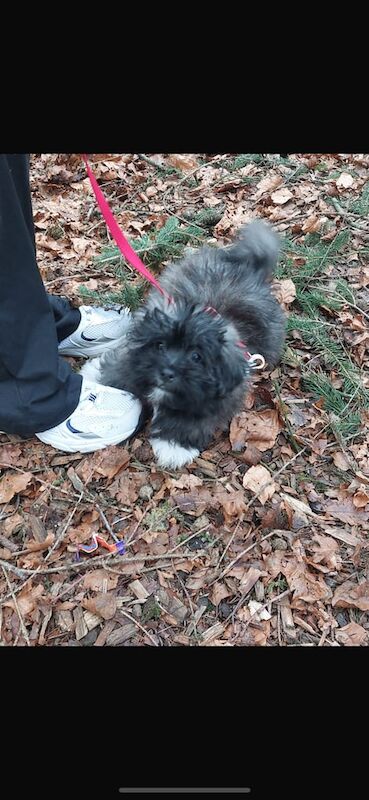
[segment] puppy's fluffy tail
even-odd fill
[[[227,255],[230,260],[237,262],[244,262],[248,269],[252,269],[259,274],[261,279],[265,280],[273,274],[278,258],[280,246],[279,236],[275,232],[269,225],[260,220],[256,220],[241,228],[238,234],[236,242],[227,249]]]

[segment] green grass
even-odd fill
[[[334,279],[329,276],[329,286],[325,269],[333,261],[337,263],[344,259],[344,252],[349,243],[350,235],[349,230],[342,230],[331,243],[323,242],[317,234],[306,236],[303,244],[296,245],[292,240],[285,240],[279,272],[279,277],[291,277],[296,287],[296,300],[287,322],[287,329],[290,334],[294,331],[298,332],[303,340],[311,349],[311,358],[306,366],[300,361],[304,388],[312,394],[314,400],[324,399],[324,408],[328,414],[331,430],[342,439],[350,438],[358,432],[361,424],[360,409],[369,407],[369,393],[364,387],[360,370],[351,359],[341,335],[340,325],[330,313],[344,308],[347,303],[356,305],[356,297],[348,282],[342,277]],[[332,371],[335,378],[342,379],[342,387],[336,388],[332,382]],[[291,335],[288,339],[290,350],[296,349],[296,342]],[[298,256],[299,261],[297,266],[292,256]]]

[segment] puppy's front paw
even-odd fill
[[[101,359],[99,356],[94,358],[87,360],[81,368],[79,372],[83,377],[94,382],[98,383],[102,383],[101,376]]]
[[[191,463],[199,454],[199,450],[192,448],[185,448],[174,442],[158,438],[152,438],[150,442],[156,458],[158,465],[165,468],[177,469]]]

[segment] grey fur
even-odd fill
[[[101,383],[128,390],[150,405],[151,392],[158,386],[164,389],[164,398],[156,407],[152,430],[154,436],[191,448],[204,449],[217,427],[223,427],[242,406],[251,371],[237,342],[241,339],[249,352],[262,354],[270,367],[277,363],[282,353],[285,334],[285,315],[271,293],[269,283],[278,258],[279,238],[269,225],[257,220],[242,228],[233,244],[223,248],[204,247],[187,255],[180,261],[169,265],[160,276],[160,284],[175,301],[171,304],[154,288],[150,291],[144,306],[134,314],[125,347],[107,353],[100,359]],[[201,361],[201,368],[189,361],[197,355]],[[209,306],[216,310],[218,317],[203,310]],[[164,350],[163,354],[154,348],[155,340]]]

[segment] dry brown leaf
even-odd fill
[[[302,226],[302,231],[305,233],[313,233],[319,231],[324,220],[320,218],[315,214],[311,214],[305,221]]]
[[[258,493],[264,484],[269,483],[258,496],[259,501],[264,505],[273,495],[277,488],[268,471],[263,465],[251,466],[243,477],[243,486],[254,493]]]
[[[4,464],[9,466],[13,465],[19,467],[22,454],[22,450],[18,445],[12,444],[1,445],[0,462],[0,468]]]
[[[353,503],[356,509],[357,508],[362,508],[366,506],[369,501],[369,495],[366,490],[362,487],[357,491],[353,497]]]
[[[361,542],[360,538],[342,528],[325,527],[324,532],[337,539],[344,542],[349,545],[355,546]]]
[[[17,603],[21,616],[26,617],[33,612],[40,601],[44,590],[42,585],[40,584],[33,587],[25,587],[17,596]],[[10,599],[2,604],[16,610],[14,599]]]
[[[118,446],[114,446],[98,451],[83,459],[76,469],[76,472],[86,486],[94,477],[101,476],[111,479],[127,466],[130,460],[130,455],[128,451]]]
[[[321,575],[316,576],[308,570],[305,564],[297,561],[297,559],[291,559],[286,565],[284,569],[284,573],[290,589],[294,591],[293,600],[299,599],[309,603],[314,603],[319,600],[329,600],[332,596],[332,592]]]
[[[333,455],[333,461],[336,467],[342,471],[346,471],[350,469],[350,465],[345,455],[340,451],[336,451]]]
[[[165,609],[168,614],[173,617],[177,623],[182,623],[189,613],[188,609],[177,596],[173,590],[169,589],[160,588],[157,593],[157,598],[159,602]]]
[[[33,540],[28,541],[26,544],[26,548],[32,552],[42,551],[49,548],[52,544],[55,538],[55,534],[51,532],[47,534],[47,535],[44,541],[40,542]]]
[[[21,493],[29,484],[33,477],[32,473],[26,472],[28,473],[7,473],[0,479],[0,504],[7,503],[17,494]]]
[[[251,590],[260,577],[266,576],[268,574],[266,572],[254,567],[250,567],[249,569],[245,571],[242,577],[239,585],[239,589],[243,595],[247,595]]]
[[[369,581],[365,580],[362,584],[357,584],[349,580],[348,580],[336,588],[332,601],[332,606],[335,606],[345,608],[351,607],[360,609],[362,611],[369,611]]]
[[[186,588],[195,591],[197,591],[210,583],[212,579],[211,570],[207,567],[202,567],[194,572],[192,576],[186,580]]]
[[[2,522],[2,531],[5,536],[9,537],[17,533],[24,526],[25,522],[23,516],[17,512],[16,512]]]
[[[108,591],[117,587],[119,576],[102,569],[98,569],[94,571],[86,574],[84,578],[83,585],[85,589],[89,589],[96,592]]]
[[[305,515],[310,516],[317,519],[321,521],[323,519],[319,515],[315,514],[307,504],[301,501],[296,498],[281,492],[281,496],[285,503],[291,508],[298,513]]]
[[[243,449],[246,443],[251,444],[263,452],[273,447],[279,433],[283,427],[283,423],[277,410],[273,409],[268,409],[260,412],[254,411],[250,411],[242,412],[234,417],[231,422],[229,438],[233,449],[236,451]]]
[[[367,525],[369,517],[369,510],[363,511],[356,509],[351,498],[346,498],[343,500],[332,500],[327,503],[325,507],[326,512],[336,519],[348,524],[349,525]]]
[[[313,538],[313,542],[311,547],[314,552],[312,559],[311,559],[313,563],[318,564],[324,563],[330,570],[338,570],[341,566],[341,559],[339,555],[339,546],[335,539],[328,537],[314,531]]]
[[[190,171],[194,169],[198,166],[198,162],[195,156],[191,154],[172,154],[168,156],[167,161],[170,165],[185,172]]]
[[[117,601],[115,596],[108,592],[99,592],[95,597],[83,600],[82,602],[82,606],[93,613],[106,620],[112,619],[116,613],[117,607]]]
[[[279,189],[271,194],[271,198],[273,202],[277,205],[282,205],[288,202],[293,197],[293,193],[286,187],[281,187],[283,188]]]
[[[239,490],[231,493],[231,494],[222,489],[222,490],[216,492],[216,498],[222,507],[226,523],[227,522],[232,522],[234,517],[240,517],[245,512],[246,508],[245,499],[243,490]]]
[[[140,488],[147,482],[147,477],[144,472],[135,474],[131,473],[124,473],[118,476],[108,488],[109,494],[117,500],[121,505],[133,506],[138,498]]]
[[[282,306],[286,307],[291,304],[295,300],[296,296],[296,288],[294,282],[290,279],[282,279],[284,280],[275,281],[273,285],[273,293],[274,295]]]
[[[354,181],[354,179],[352,175],[348,173],[343,172],[335,182],[338,189],[343,188],[341,189],[349,188],[353,185]]]
[[[193,489],[203,484],[203,481],[198,477],[192,474],[187,474],[183,473],[178,479],[169,479],[168,483],[169,487],[179,488],[184,489]]]
[[[210,599],[214,606],[218,606],[221,601],[233,593],[227,588],[225,584],[221,582],[216,582],[213,587],[210,595]]]
[[[262,178],[256,185],[256,190],[254,193],[254,200],[259,200],[262,195],[275,189],[283,183],[283,178],[279,175],[273,173],[269,173],[266,177]]]
[[[368,640],[368,632],[360,625],[354,622],[352,622],[335,631],[335,639],[341,644],[345,646],[358,646],[366,644]]]

